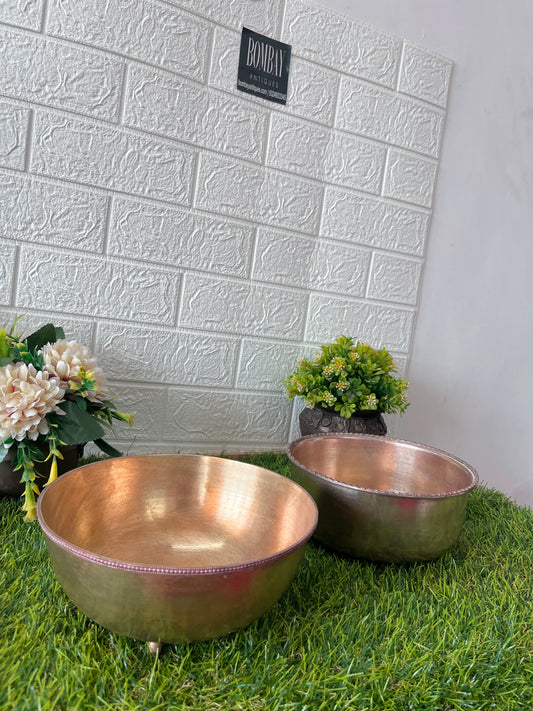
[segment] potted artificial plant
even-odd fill
[[[385,348],[376,349],[365,343],[355,343],[351,337],[340,336],[336,341],[322,345],[314,360],[300,359],[296,370],[285,379],[284,383],[289,399],[299,396],[303,398],[306,406],[299,417],[301,435],[305,435],[332,432],[344,432],[383,435],[388,431],[382,413],[403,413],[408,406],[405,391],[409,383],[396,375],[396,367],[390,354]]]
[[[47,324],[24,339],[14,334],[14,323],[8,334],[5,329],[0,329],[0,494],[24,495],[23,509],[26,513],[25,521],[35,520],[35,496],[39,494],[39,484],[52,482],[58,475],[77,465],[80,447],[91,440],[109,456],[120,456],[119,452],[104,440],[105,427],[110,428],[114,418],[132,424],[133,415],[118,412],[108,397],[107,381],[95,358],[86,347],[74,341],[66,342],[63,329]]]

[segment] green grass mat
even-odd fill
[[[19,711],[167,709],[217,711],[221,709],[338,710],[502,710],[533,709],[533,512],[509,502],[501,493],[480,487],[471,495],[462,534],[454,549],[434,562],[409,565],[381,565],[340,557],[311,542],[294,582],[278,604],[251,626],[215,641],[165,646],[159,658],[149,655],[143,643],[110,632],[94,624],[72,605],[54,578],[38,524],[23,524],[17,499],[0,499],[1,548],[0,589],[0,708]],[[289,475],[290,471],[285,455],[252,455],[244,459]]]

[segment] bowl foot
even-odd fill
[[[149,653],[155,656],[158,656],[161,652],[163,645],[161,642],[147,642],[147,649]]]

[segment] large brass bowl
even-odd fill
[[[137,456],[103,461],[83,466],[59,478],[44,491],[38,499],[37,514],[56,576],[73,603],[87,616],[112,631],[155,644],[214,638],[246,625],[272,607],[291,582],[317,523],[317,508],[311,496],[297,484],[273,472],[252,465],[214,457],[178,454]]]
[[[315,533],[316,539],[333,549],[354,556],[378,561],[393,562],[429,560],[442,554],[456,542],[462,526],[468,493],[478,485],[478,475],[474,469],[456,457],[434,448],[397,439],[370,435],[348,434],[306,436],[290,443],[287,452],[293,467],[293,477],[314,497],[319,509],[319,521]]]

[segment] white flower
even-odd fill
[[[325,402],[327,406],[331,406],[335,403],[337,398],[331,393],[329,391],[325,391],[322,398],[323,402]]]
[[[366,397],[364,402],[367,407],[372,407],[378,404],[377,396],[373,393],[371,393]]]
[[[47,434],[50,428],[44,416],[51,412],[63,412],[56,407],[64,399],[64,389],[60,387],[59,379],[50,375],[46,372],[36,370],[34,366],[19,362],[0,368],[0,437],[2,442],[11,437],[15,440],[21,441],[27,438],[34,440],[41,434]]]
[[[102,370],[97,364],[97,360],[86,347],[74,341],[70,342],[61,339],[53,344],[46,344],[42,350],[44,364],[43,369],[52,375],[57,376],[65,385],[74,390],[83,382],[80,373],[80,369],[85,370],[86,375],[95,381],[95,389],[83,391],[83,395],[92,402],[100,402],[106,399],[108,394],[107,382]]]

